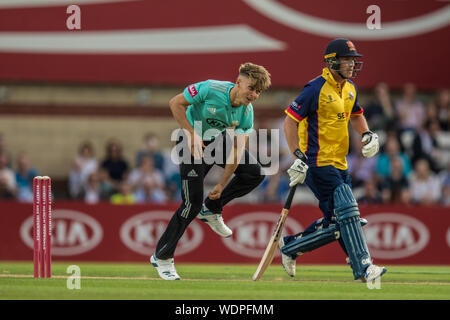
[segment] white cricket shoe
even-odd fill
[[[385,273],[387,272],[387,269],[384,267],[380,267],[376,265],[372,264],[366,270],[364,274],[361,278],[361,281],[364,282],[370,282],[380,277]]]
[[[282,253],[282,265],[284,269],[289,276],[294,277],[296,272],[296,260],[291,258],[291,257],[281,252],[282,247],[284,247],[285,243],[284,244],[284,239],[285,238],[281,237],[278,243],[279,248],[281,253]]]
[[[174,260],[173,258],[165,260],[159,259],[154,255],[152,255],[150,259],[151,264],[156,268],[160,277],[165,280],[181,280],[180,276],[177,273],[174,264]]]
[[[197,216],[198,219],[208,224],[211,228],[214,231],[222,237],[226,238],[231,237],[232,233],[232,230],[225,224],[221,214],[214,214],[203,205],[202,209],[198,215]]]

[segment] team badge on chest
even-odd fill
[[[354,94],[351,90],[349,93],[349,97],[351,101],[352,100],[354,99]]]

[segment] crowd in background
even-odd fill
[[[373,100],[362,107],[370,128],[380,136],[381,148],[377,156],[370,158],[364,158],[361,153],[361,139],[357,133],[351,130],[349,154],[347,158],[354,192],[360,204],[378,204],[382,203],[397,204],[450,205],[450,154],[449,115],[450,93],[449,88],[438,91],[430,101],[421,101],[416,94],[416,87],[412,84],[406,84],[400,99],[393,101],[387,84],[379,83],[374,90]],[[170,159],[170,152],[161,150],[158,138],[154,133],[147,133],[143,140],[143,148],[135,153],[133,163],[129,163],[124,157],[120,140],[112,139],[107,143],[103,157],[98,157],[89,140],[81,143],[68,176],[67,196],[71,199],[79,200],[92,204],[100,202],[110,202],[114,204],[163,203],[180,201],[181,197],[181,184],[178,168]],[[29,156],[26,152],[19,153],[13,164],[11,155],[7,149],[4,136],[0,132],[0,199],[16,199],[22,202],[31,202],[33,197],[32,180],[39,172],[30,165]],[[270,142],[279,144],[280,153],[278,174],[267,176],[261,186],[251,193],[257,193],[257,201],[278,202],[283,200],[289,187],[286,171],[293,161],[284,139],[282,127],[284,116],[277,120],[259,123],[259,128],[279,128],[280,140]],[[204,182],[213,184],[215,179],[207,178]]]

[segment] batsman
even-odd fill
[[[295,273],[296,257],[337,240],[348,257],[347,261],[353,270],[354,280],[360,279],[364,282],[372,281],[382,276],[388,270],[373,264],[361,226],[367,223],[366,219],[361,219],[359,209],[352,192],[346,157],[349,147],[348,122],[362,136],[362,153],[364,157],[373,157],[379,150],[378,135],[369,130],[363,111],[358,102],[358,95],[356,86],[350,79],[355,77],[361,69],[363,62],[359,59],[363,56],[358,53],[353,42],[340,38],[330,42],[325,49],[324,60],[326,65],[321,75],[306,84],[300,94],[285,111],[286,115],[284,129],[287,143],[295,161],[288,171],[291,187],[299,183],[306,183],[317,199],[324,218],[315,221],[301,233],[280,238],[279,246],[282,253],[282,263],[286,272],[293,277]]]

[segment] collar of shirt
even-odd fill
[[[324,68],[322,73],[322,77],[338,92],[341,93],[342,91],[342,90],[347,82],[346,80],[341,86],[339,83],[337,83],[333,76],[331,72],[328,68]]]

